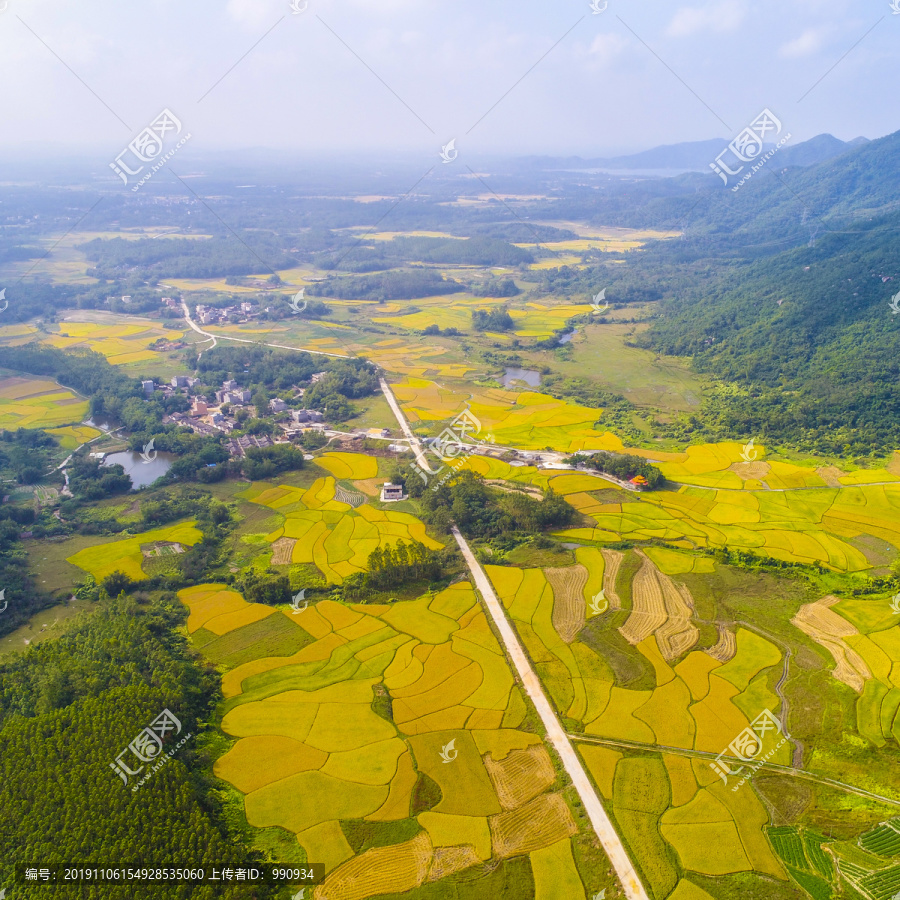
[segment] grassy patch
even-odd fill
[[[424,772],[420,772],[412,792],[411,805],[411,816],[416,816],[433,808],[441,802],[443,795],[439,785]]]
[[[343,832],[354,853],[358,854],[375,847],[384,847],[405,842],[413,838],[422,830],[420,825],[414,817],[392,822],[369,822],[357,819],[353,820],[342,820],[340,824]]]
[[[314,641],[305,630],[290,621],[286,616],[275,614],[264,619],[244,626],[222,636],[216,636],[201,628],[192,638],[201,641],[200,648],[204,654],[215,663],[232,668],[255,659],[290,656]],[[201,633],[212,638],[200,638]]]

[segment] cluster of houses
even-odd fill
[[[227,442],[226,446],[231,456],[237,458],[242,458],[246,456],[246,451],[253,447],[263,448],[272,446],[275,442],[267,435],[259,435],[257,436],[246,435],[232,439]]]
[[[215,392],[216,407],[201,397],[194,397],[189,411],[169,414],[163,419],[164,423],[171,423],[190,428],[197,434],[209,436],[233,431],[239,427],[236,419],[228,412],[223,412],[223,408],[244,406],[252,401],[252,392],[239,386],[236,380],[223,381],[221,388]],[[313,409],[290,409],[282,398],[272,398],[268,405],[273,415],[290,411],[290,421],[278,424],[285,437],[289,438],[308,430],[326,430],[323,412]],[[266,435],[255,436],[245,436],[229,440],[226,446],[233,457],[243,457],[250,447],[272,447],[273,439]],[[180,375],[173,378],[170,385],[157,385],[152,381],[143,381],[144,393],[149,396],[157,390],[171,393],[180,389],[189,389],[197,383],[198,379],[188,376]]]
[[[252,317],[257,308],[255,304],[247,302],[243,302],[238,305],[221,308],[198,304],[196,308],[196,314],[200,324],[209,325],[227,323],[231,318],[245,319]]]

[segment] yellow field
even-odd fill
[[[247,818],[252,826],[287,828],[329,873],[316,896],[367,898],[376,891],[403,890],[511,852],[534,852],[547,875],[558,867],[577,894],[568,839],[576,828],[569,809],[559,796],[547,793],[557,777],[540,737],[496,724],[465,724],[479,715],[505,715],[515,683],[471,586],[461,581],[445,591],[410,602],[385,605],[346,605],[323,599],[298,615],[249,604],[224,585],[199,585],[178,594],[190,609],[188,629],[192,634],[254,609],[268,622],[282,616],[313,640],[291,657],[259,657],[226,673],[229,696],[221,728],[237,742],[215,763],[215,773],[243,793]],[[354,855],[338,820],[400,821],[410,817],[412,792],[420,773],[426,773],[441,787],[442,801],[417,816],[424,831],[415,839]],[[448,730],[441,722],[452,711],[462,711],[462,722]],[[392,716],[376,713],[379,696],[391,699]],[[241,626],[229,631],[230,639],[240,640]]]
[[[61,428],[47,429],[48,433],[58,438],[62,447],[68,450],[75,450],[80,446],[100,436],[102,432],[89,426],[66,426]]]
[[[71,557],[67,561],[90,573],[98,582],[114,571],[120,571],[137,581],[145,577],[141,565],[143,558],[140,547],[159,542],[168,542],[179,543],[185,546],[192,546],[202,540],[202,534],[195,526],[195,522],[186,522],[153,530],[133,537],[112,541],[81,550]]]
[[[378,471],[377,459],[363,454],[335,452],[324,453],[321,457],[316,458],[315,463],[339,480],[347,479],[358,480],[370,479],[377,477]]]
[[[162,338],[171,341],[177,341],[183,337],[183,332],[166,329],[148,320],[141,320],[137,323],[104,325],[93,322],[66,321],[58,324],[57,331],[44,339],[44,343],[63,349],[76,348],[87,348],[104,355],[112,365],[119,365],[158,359],[158,354],[148,349],[149,345]]]
[[[369,555],[378,547],[392,546],[399,540],[420,542],[432,550],[440,549],[442,545],[429,536],[423,523],[410,514],[376,509],[366,504],[356,508],[335,499],[335,477],[328,476],[318,479],[306,490],[284,486],[276,487],[263,483],[256,483],[238,495],[244,499],[280,511],[284,516],[284,524],[266,537],[273,544],[282,538],[296,539],[292,554],[292,563],[314,563],[330,583],[339,584],[348,576],[365,570]],[[356,454],[331,454],[322,458],[325,468],[350,477],[357,473],[371,477],[373,460]]]
[[[406,378],[393,388],[398,400],[412,423],[440,421],[454,417],[468,406],[481,425],[481,441],[491,435],[494,443],[526,449],[542,449],[549,445],[560,451],[571,452],[587,447],[621,451],[625,448],[620,440],[610,433],[596,430],[593,425],[602,415],[602,411],[564,402],[535,392],[515,392],[496,389],[470,395],[442,388],[432,382],[417,378]]]
[[[79,398],[71,391],[46,378],[28,376],[16,377],[0,378],[0,428],[12,429],[21,428],[37,428],[57,426],[80,422],[88,413],[88,402]]]

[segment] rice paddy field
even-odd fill
[[[236,497],[267,508],[277,513],[280,526],[264,536],[266,541],[279,547],[280,559],[293,564],[313,564],[330,584],[340,584],[346,577],[365,570],[369,556],[376,548],[395,544],[399,540],[421,542],[431,549],[440,549],[442,545],[429,536],[422,522],[407,512],[378,508],[369,502],[374,488],[385,480],[376,481],[377,465],[374,459],[360,454],[328,453],[316,461],[329,475],[323,475],[306,488],[256,482]]]
[[[343,604],[324,599],[300,611],[249,604],[226,585],[201,585],[178,593],[190,612],[187,629],[195,646],[221,669],[224,697],[221,726],[231,745],[215,764],[215,774],[239,793],[247,820],[263,842],[278,840],[289,860],[323,862],[328,873],[312,896],[345,900],[397,894],[431,898],[437,882],[447,884],[445,896],[465,897],[467,882],[483,890],[494,884],[506,886],[507,896],[551,898],[561,882],[571,897],[584,898],[612,885],[572,811],[546,746],[528,723],[526,704],[469,582],[460,582],[443,591],[389,605]],[[333,456],[329,464],[338,469],[348,461]]]
[[[52,435],[58,439],[62,448],[68,450],[74,450],[83,445],[101,436],[102,432],[92,427],[81,425],[79,426],[65,426],[60,428],[46,429],[48,433]]]
[[[92,575],[98,582],[114,572],[121,572],[134,580],[139,580],[146,577],[142,565],[145,558],[141,550],[159,543],[172,543],[190,547],[202,540],[202,534],[195,526],[195,522],[185,522],[141,533],[135,536],[118,539],[81,549],[66,561]]]
[[[50,379],[33,376],[0,376],[0,428],[11,429],[63,426],[80,422],[88,413],[88,402]]]
[[[160,355],[148,347],[161,338],[170,341],[179,341],[183,336],[183,332],[164,328],[152,320],[126,316],[110,317],[119,320],[108,324],[96,321],[79,321],[70,317],[54,326],[54,330],[42,336],[42,342],[62,349],[86,348],[103,354],[112,365],[124,365],[160,360]]]
[[[565,723],[654,900],[669,898],[752,896],[800,897],[800,887],[815,897],[857,896],[838,892],[860,884],[863,897],[892,897],[878,890],[896,890],[890,868],[900,854],[900,841],[890,825],[858,840],[883,845],[881,860],[864,854],[853,841],[836,842],[842,830],[860,832],[887,815],[896,815],[892,755],[900,741],[900,683],[900,626],[888,600],[823,598],[807,604],[802,589],[779,597],[746,575],[741,583],[706,556],[658,547],[628,551],[585,547],[575,549],[576,565],[560,569],[485,566],[556,710]],[[865,788],[886,801],[864,800],[769,772],[741,769],[741,753],[747,758],[803,770]],[[804,832],[798,857],[788,858],[779,834]],[[889,752],[874,766],[871,751]],[[833,853],[841,860],[842,881],[833,863]],[[724,772],[712,765],[725,753]]]

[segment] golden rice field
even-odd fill
[[[64,387],[49,379],[33,376],[13,376],[0,379],[0,428],[14,429],[19,428],[38,428],[60,426],[79,422],[87,415],[89,404]]]
[[[60,428],[47,429],[47,432],[57,438],[64,449],[71,450],[75,450],[80,446],[100,436],[102,432],[90,426],[65,426]]]
[[[506,300],[465,296],[454,296],[452,303],[448,303],[446,296],[416,299],[406,304],[384,304],[378,307],[379,315],[373,316],[371,321],[386,325],[398,325],[409,330],[422,331],[430,325],[438,325],[441,329],[454,328],[463,333],[472,333],[472,311],[508,304]],[[530,301],[520,306],[510,306],[509,312],[515,324],[512,334],[519,337],[545,339],[563,328],[569,319],[591,312],[589,304],[547,304]],[[509,334],[489,334],[492,339],[511,340]],[[414,306],[415,312],[405,312],[408,306]]]
[[[140,548],[159,542],[177,543],[187,547],[192,546],[202,540],[202,534],[195,526],[195,522],[185,522],[145,532],[131,537],[114,540],[81,550],[66,560],[91,574],[98,582],[115,571],[120,571],[134,580],[139,580],[145,577],[142,567],[143,555]]]
[[[392,388],[412,424],[441,421],[454,418],[467,406],[482,425],[481,438],[492,435],[494,443],[534,450],[550,446],[560,452],[574,452],[586,447],[622,451],[625,447],[616,436],[595,427],[603,411],[571,404],[536,392],[518,392],[487,388],[478,394],[469,394],[444,388],[424,379],[408,377]]]
[[[105,325],[94,322],[65,321],[57,324],[57,331],[44,338],[43,342],[62,349],[85,348],[103,354],[113,366],[159,359],[159,354],[147,348],[162,337],[173,342],[184,336],[182,332],[166,329],[148,320],[143,320],[138,323]]]
[[[653,673],[653,686],[631,689],[618,686],[617,677],[607,658],[582,641],[560,633],[556,605],[572,603],[570,597],[556,597],[557,590],[570,591],[552,571],[488,565],[486,569],[560,716],[582,723],[585,736],[721,754],[765,709],[779,714],[780,701],[770,688],[770,674],[781,671],[784,659],[780,647],[753,632],[738,626],[731,659],[716,659],[704,650],[682,651],[678,657],[666,659],[667,621],[680,614],[663,589],[659,618],[650,634],[628,638],[630,623],[639,607],[641,569],[632,582],[632,607],[619,630]],[[615,748],[584,742],[577,746],[640,870],[652,897],[691,896],[690,873],[712,876],[754,871],[785,882],[788,876],[770,848],[762,827],[768,823],[768,812],[752,788],[733,791],[710,766],[708,760],[660,754],[632,757]],[[577,569],[588,570],[582,590],[590,621],[611,607],[597,602],[608,560],[598,549],[576,549]],[[781,737],[771,732],[762,737],[763,753],[774,751],[769,761],[790,765],[791,744],[775,749]],[[660,559],[670,571],[689,572],[690,567],[666,555]],[[644,562],[660,580],[667,577],[646,556]]]
[[[900,623],[890,601],[886,599],[857,598],[844,600],[829,597],[803,607],[792,622],[825,649],[835,661],[832,676],[855,690],[859,697],[855,704],[858,733],[879,749],[900,744]]]
[[[410,514],[391,510],[381,510],[367,504],[356,507],[336,499],[336,480],[332,475],[318,478],[308,489],[256,483],[236,496],[271,509],[284,516],[284,524],[265,537],[272,544],[287,539],[294,541],[291,556],[292,563],[311,563],[317,566],[329,583],[338,585],[346,577],[365,570],[369,556],[376,548],[393,545],[399,540],[420,542],[432,549],[440,549],[442,545],[429,536],[423,523]],[[323,468],[336,471],[343,478],[352,478],[356,473],[371,479],[375,460],[355,454],[335,454],[323,456]]]
[[[309,860],[324,863],[328,874],[312,896],[344,900],[405,891],[480,864],[495,865],[506,856],[528,854],[546,879],[560,869],[578,896],[584,896],[582,877],[596,881],[597,873],[579,872],[570,848],[576,822],[558,790],[549,754],[538,736],[519,729],[527,713],[522,696],[470,584],[464,581],[414,601],[378,606],[320,601],[299,612],[249,604],[225,585],[201,585],[178,593],[190,611],[188,629],[196,646],[223,667],[223,730],[234,742],[215,764],[214,773],[242,793],[247,820],[254,828],[282,828],[293,834]],[[359,852],[352,849],[354,830],[365,824],[372,827],[404,826],[387,845]],[[430,795],[422,792],[424,784],[436,786]]]

